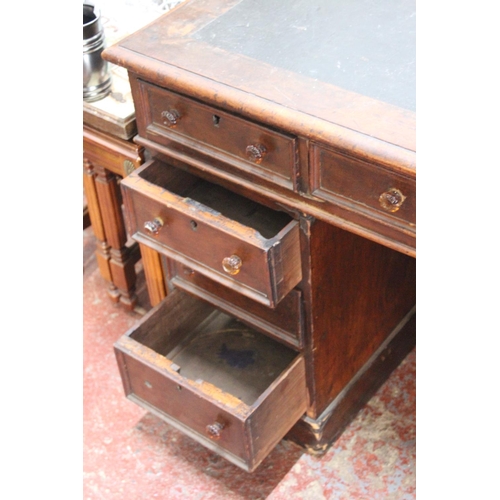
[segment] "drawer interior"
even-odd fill
[[[170,191],[179,196],[191,201],[196,205],[201,206],[210,211],[224,216],[244,225],[252,228],[259,232],[264,238],[269,239],[274,237],[290,223],[292,219],[288,214],[274,210],[230,191],[218,185],[197,177],[186,172],[158,162],[143,170],[139,173],[140,177],[147,181]]]
[[[234,318],[206,304],[203,309],[203,319],[196,327],[189,329],[182,324],[165,324],[161,322],[152,329],[139,329],[130,334],[131,338],[172,362],[171,368],[183,378],[199,384],[208,382],[223,391],[230,394],[249,406],[253,405],[257,400],[292,362],[297,356],[297,352],[251,328]]]

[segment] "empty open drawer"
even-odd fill
[[[254,330],[210,305],[176,289],[114,345],[127,397],[159,416],[174,426],[247,471],[253,471],[265,457],[305,412],[307,403],[304,361],[302,355]]]
[[[207,276],[217,282],[270,307],[275,307],[278,302],[300,282],[302,276],[301,269],[299,223],[286,213],[264,206],[217,185],[156,160],[152,160],[123,180],[121,184],[124,195],[129,233],[137,240]]]

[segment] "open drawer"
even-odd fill
[[[302,280],[301,268],[299,223],[286,213],[269,208],[191,174],[154,159],[147,163],[127,177],[121,183],[126,211],[126,217],[129,233],[137,240],[225,286],[270,307],[274,307]]]
[[[207,303],[175,289],[168,297],[141,319],[140,323],[115,343],[115,351],[127,397],[248,472],[254,470],[306,411],[307,401],[304,361],[302,355],[250,328]]]

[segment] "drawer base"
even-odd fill
[[[305,416],[289,431],[285,438],[290,440],[303,447],[310,453],[316,455],[324,454],[387,379],[416,345],[416,314],[414,307],[393,331],[379,348],[345,388],[316,420]]]

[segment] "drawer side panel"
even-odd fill
[[[300,355],[291,366],[273,385],[262,397],[257,407],[248,420],[247,425],[252,436],[252,447],[253,467],[257,466],[302,416],[307,411],[307,393],[305,379],[305,365],[304,358]]]

